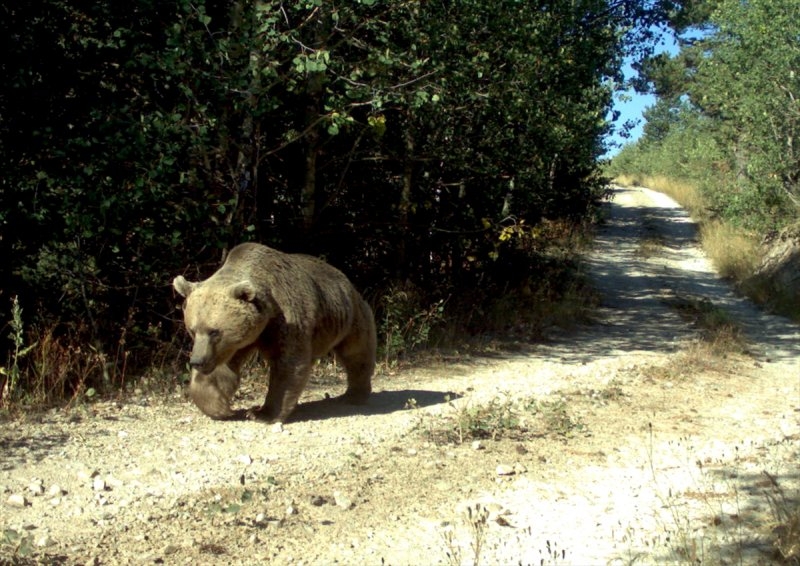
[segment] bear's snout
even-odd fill
[[[213,350],[207,336],[201,335],[197,335],[194,343],[189,362],[190,367],[203,373],[210,373],[217,365]]]
[[[214,359],[206,356],[196,355],[193,354],[190,358],[189,364],[191,368],[205,374],[209,374],[215,369],[216,365]]]
[[[202,370],[208,361],[201,357],[194,357],[194,356],[190,358],[189,364],[192,369]]]

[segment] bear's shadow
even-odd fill
[[[289,418],[286,423],[320,420],[360,415],[366,416],[387,414],[414,408],[420,408],[444,403],[459,397],[456,393],[437,391],[408,389],[404,390],[373,392],[366,404],[350,404],[337,397],[301,402]]]

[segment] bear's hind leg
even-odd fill
[[[376,338],[374,322],[371,311],[366,303],[362,301],[362,307],[357,317],[353,330],[334,350],[337,359],[346,370],[348,383],[347,389],[342,400],[357,404],[365,404],[371,392],[371,379],[375,370],[376,344]]]
[[[351,357],[337,353],[336,356],[338,360],[346,370],[348,383],[347,388],[342,397],[344,401],[355,404],[362,404],[366,403],[371,393],[371,379],[374,369],[374,361],[365,360],[360,356],[355,356]]]

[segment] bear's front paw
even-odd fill
[[[255,407],[246,411],[246,419],[262,422],[269,424],[279,422],[275,415],[270,411],[263,407]]]
[[[348,388],[348,390],[342,395],[336,398],[339,401],[352,405],[363,405],[367,404],[371,393],[371,389],[360,389]]]

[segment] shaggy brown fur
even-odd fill
[[[263,406],[250,414],[255,418],[283,422],[293,410],[309,378],[313,361],[332,351],[347,372],[348,384],[344,399],[358,403],[365,402],[371,391],[371,378],[375,367],[376,344],[375,326],[372,311],[343,273],[323,261],[309,256],[283,253],[259,244],[245,243],[232,249],[222,267],[205,281],[193,283],[178,275],[173,282],[174,289],[185,298],[184,315],[186,326],[194,341],[190,362],[192,373],[189,391],[193,402],[207,415],[216,419],[230,418],[238,414],[231,409],[231,400],[239,385],[241,366],[257,349],[270,364],[268,392]]]

